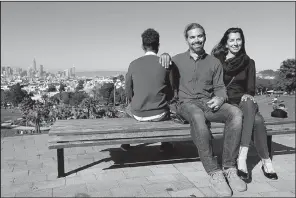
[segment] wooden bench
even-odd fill
[[[64,162],[64,148],[79,147],[106,145],[148,143],[183,141],[192,141],[190,133],[190,124],[179,124],[172,121],[154,122],[138,122],[130,118],[117,118],[115,119],[100,119],[66,120],[57,120],[49,132],[49,138],[48,145],[49,149],[57,149],[58,177],[65,177]],[[268,133],[268,148],[271,155],[272,153],[271,144],[273,135],[291,134],[295,134],[295,121],[284,121],[280,119],[274,119],[266,122]],[[218,123],[212,123],[211,130],[214,138],[222,137],[224,124]]]

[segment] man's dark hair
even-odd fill
[[[203,27],[204,26],[199,25],[201,24],[195,23],[191,23],[189,24],[185,27],[184,34],[185,39],[187,39],[188,35],[188,31],[190,31],[190,30],[198,28],[203,30],[204,36],[206,35],[205,31]]]
[[[150,50],[152,50],[158,52],[159,42],[159,33],[155,30],[151,28],[149,28],[143,32],[141,36],[142,38],[142,44],[145,51]]]

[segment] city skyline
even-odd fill
[[[37,66],[42,65],[51,72],[63,71],[74,64],[77,72],[82,71],[98,71],[102,70],[117,71],[127,71],[130,62],[144,54],[141,48],[141,33],[148,28],[155,28],[160,34],[160,53],[167,52],[173,55],[183,52],[188,48],[184,40],[183,29],[189,22],[197,22],[204,26],[207,36],[205,47],[208,54],[229,27],[241,27],[245,33],[246,41],[246,50],[249,56],[255,60],[257,71],[269,69],[279,69],[281,62],[289,58],[295,58],[295,2],[1,2],[1,66],[20,67],[25,69],[32,65],[35,58]]]

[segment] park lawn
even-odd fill
[[[16,120],[17,118],[21,118],[22,116],[22,115],[19,109],[15,108],[16,109],[7,109],[1,108],[1,123],[8,120]]]
[[[272,110],[273,112],[273,108],[271,104],[272,100],[275,97],[266,97],[265,95],[263,96],[257,96],[255,97],[257,102],[258,102],[259,108],[259,110],[263,117],[266,119],[272,118],[271,115]],[[278,98],[279,101],[283,100],[288,112],[288,120],[295,120],[295,96],[285,96],[283,95]]]

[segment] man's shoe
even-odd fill
[[[215,173],[210,174],[210,184],[213,189],[216,193],[218,195],[223,197],[227,197],[232,196],[232,192],[228,184],[227,183],[223,173],[220,169],[219,171],[213,172]]]
[[[169,151],[173,149],[174,147],[174,145],[172,143],[168,142],[162,142],[159,148],[159,150],[160,152]]]
[[[228,182],[231,189],[237,191],[242,192],[247,190],[247,186],[245,182],[237,175],[237,169],[233,167],[225,169],[224,170],[224,174]]]
[[[120,146],[121,150],[126,151],[128,151],[130,148],[130,144],[123,144]]]

